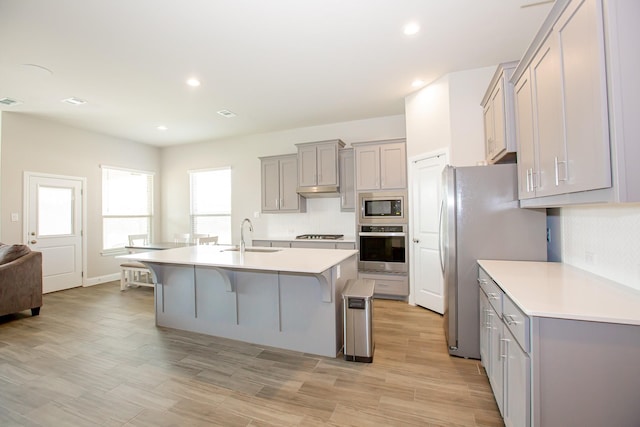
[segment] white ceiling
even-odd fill
[[[404,113],[404,97],[415,89],[410,84],[417,77],[428,83],[449,72],[481,67],[520,58],[550,9],[551,3],[521,8],[534,0],[85,0],[0,0],[0,98],[9,97],[23,102],[13,106],[0,105],[0,110],[28,113],[97,132],[159,146],[217,139],[231,136],[400,114]],[[411,20],[420,24],[421,31],[411,38],[404,35],[401,28]],[[60,101],[71,96],[88,101],[84,106],[72,106]],[[188,87],[184,82],[193,75],[203,82],[199,88]],[[215,113],[225,108],[238,114],[228,119]],[[158,125],[167,125],[168,131],[157,131]]]

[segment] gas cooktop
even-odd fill
[[[337,240],[341,239],[345,236],[341,234],[303,234],[305,235],[300,235],[296,236],[296,239],[307,240]]]

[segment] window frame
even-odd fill
[[[231,230],[232,208],[232,192],[233,188],[232,171],[232,166],[221,166],[223,167],[218,167],[190,170],[188,171],[189,179],[189,228],[192,235],[199,234],[213,234],[211,233],[203,233],[196,230],[197,223],[196,218],[216,218],[229,217],[229,242],[225,242],[224,240],[219,241],[219,244],[231,244],[232,237]],[[194,175],[200,173],[214,172],[224,170],[229,172],[229,208],[228,213],[204,213],[194,214]]]
[[[143,170],[106,165],[100,165],[101,171],[101,217],[102,221],[101,246],[101,254],[105,256],[124,254],[128,252],[125,246],[113,248],[105,248],[105,241],[104,237],[105,229],[105,219],[110,219],[147,218],[148,241],[153,241],[154,231],[154,223],[155,209],[154,211],[155,172]],[[105,207],[104,203],[105,191],[105,171],[109,170],[125,172],[132,174],[146,175],[148,182],[147,190],[148,200],[147,199],[148,214],[132,214],[128,215],[120,214],[105,214]]]

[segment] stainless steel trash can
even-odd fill
[[[343,308],[344,320],[343,324],[344,334],[344,345],[343,349],[344,359],[349,361],[364,362],[370,363],[373,359],[374,347],[374,339],[372,318],[373,314],[373,298],[375,281],[370,279],[347,280],[347,282],[343,291]]]

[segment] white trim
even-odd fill
[[[187,174],[196,173],[205,172],[221,170],[232,170],[232,166],[222,166],[220,167],[207,168],[197,169],[191,169],[187,170]]]
[[[86,191],[87,185],[87,178],[75,176],[44,173],[28,171],[23,171],[23,210],[22,221],[23,229],[22,236],[23,244],[27,244],[28,240],[29,226],[29,198],[30,178],[35,177],[72,180],[81,182],[81,212],[82,218],[81,223],[82,231],[81,229],[82,275],[82,287],[85,283],[85,272],[87,272],[87,203],[88,195]]]
[[[121,167],[101,164],[98,166],[102,169],[107,168],[105,169],[110,169],[129,172],[134,173],[146,174],[148,175],[155,176],[155,172],[154,171],[150,171]]]
[[[415,258],[413,241],[414,237],[413,231],[414,229],[414,220],[413,215],[410,214],[408,237],[409,249],[409,258],[411,261],[409,264],[409,290],[408,303],[414,306],[416,305],[415,298],[415,286],[414,282],[415,268]],[[430,152],[419,154],[408,159],[408,169],[409,183],[413,183],[415,176],[415,165],[417,162],[444,155],[446,164],[449,164],[450,156],[450,150],[448,147],[444,147]],[[413,189],[410,184],[408,191],[409,206],[413,206],[414,202],[413,197]]]
[[[83,287],[87,287],[105,283],[115,281],[120,281],[120,273],[112,273],[112,274],[100,276],[95,277],[86,279],[83,284]]]

